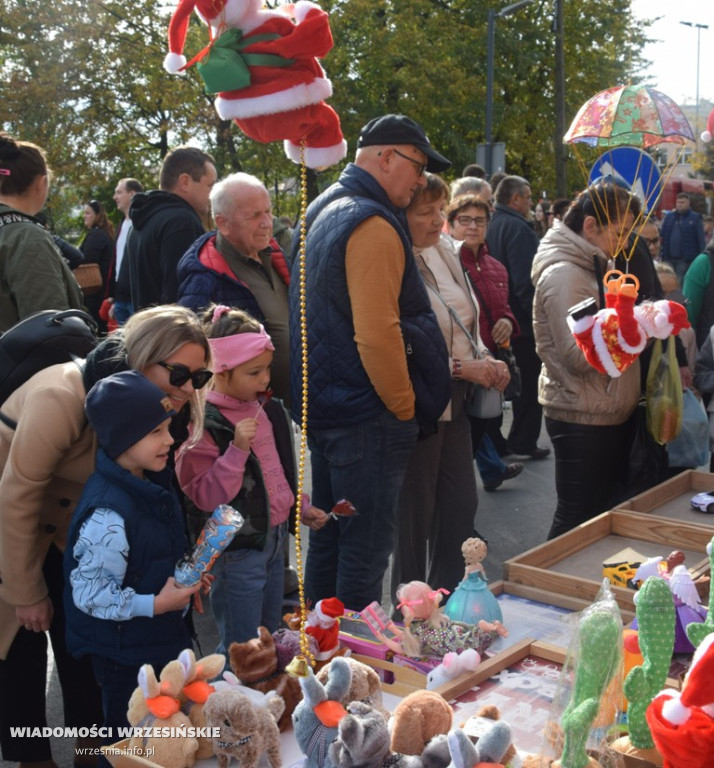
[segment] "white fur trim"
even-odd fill
[[[332,85],[330,80],[326,78],[317,78],[308,84],[300,84],[286,90],[251,98],[239,98],[231,99],[220,96],[215,99],[215,106],[219,117],[225,120],[242,119],[266,115],[274,115],[318,103],[332,96]]]
[[[644,348],[648,338],[641,328],[638,328],[638,332],[640,337],[640,341],[636,345],[632,346],[628,344],[621,334],[621,330],[618,327],[617,337],[621,347],[626,352],[633,354],[639,354]]]
[[[588,315],[576,321],[570,316],[566,316],[566,321],[570,329],[573,334],[581,334],[589,330],[595,323],[595,315]]]
[[[299,0],[294,6],[294,17],[297,23],[300,24],[311,10],[321,10],[319,6],[309,0]]]
[[[179,53],[169,52],[164,59],[163,66],[166,71],[171,74],[184,74],[179,70],[186,65],[187,61],[185,56]]]
[[[664,702],[662,709],[663,718],[668,722],[676,726],[682,725],[690,719],[691,711],[682,704],[678,695]]]
[[[314,169],[320,169],[329,167],[335,164],[344,158],[347,153],[347,143],[344,139],[341,143],[327,147],[306,147],[305,154],[305,162],[307,167]],[[300,147],[287,140],[284,143],[284,147],[287,157],[295,163],[300,165]]]
[[[602,334],[602,327],[601,323],[595,323],[592,332],[593,343],[601,363],[607,374],[613,378],[617,378],[621,376],[621,371],[618,370],[614,363]],[[615,314],[615,310],[605,310],[606,313]]]

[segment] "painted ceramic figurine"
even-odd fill
[[[429,585],[419,581],[412,581],[399,587],[397,594],[398,603],[397,609],[402,611],[405,623],[404,630],[400,630],[392,624],[389,628],[395,632],[396,638],[387,638],[381,633],[377,635],[378,639],[394,651],[412,657],[424,656],[442,658],[449,652],[459,652],[472,647],[481,654],[487,649],[496,637],[508,634],[500,621],[490,622],[483,620],[471,625],[458,622],[452,622],[439,607],[443,594],[449,594],[443,589],[433,590]]]
[[[465,562],[465,570],[464,577],[448,600],[444,608],[444,612],[451,620],[467,624],[476,624],[481,620],[502,622],[503,618],[501,609],[496,598],[488,588],[484,569],[482,563],[487,554],[487,547],[485,542],[478,538],[469,538],[462,545],[462,552]]]

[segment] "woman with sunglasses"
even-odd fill
[[[494,354],[498,346],[510,346],[510,339],[519,332],[518,324],[508,302],[509,287],[508,274],[504,266],[489,254],[486,242],[486,235],[490,214],[490,206],[480,197],[472,195],[463,195],[453,199],[446,212],[450,235],[456,240],[459,257],[473,288],[480,307],[479,320],[479,332],[486,347]],[[513,479],[523,471],[524,465],[518,462],[505,464],[500,457],[499,449],[505,450],[505,440],[501,433],[502,415],[490,421],[483,436],[478,442],[477,437],[482,430],[478,420],[472,419],[472,440],[477,464],[485,491],[492,492],[501,486],[503,482]]]
[[[84,484],[94,468],[95,440],[84,413],[85,393],[101,378],[121,370],[137,369],[166,393],[178,414],[171,427],[177,445],[187,437],[189,421],[194,424],[193,440],[202,433],[203,407],[200,390],[209,381],[209,348],[200,324],[194,313],[180,306],[150,308],[133,316],[123,329],[106,338],[88,357],[84,364],[70,363],[48,367],[24,383],[2,404],[2,413],[18,423],[14,430],[0,422],[0,496],[3,500],[0,535],[0,690],[13,692],[13,696],[0,697],[0,743],[4,759],[49,768],[55,765],[51,758],[49,738],[11,738],[10,727],[44,727],[45,723],[45,696],[48,629],[63,693],[66,727],[89,727],[101,722],[101,703],[90,665],[86,659],[75,660],[66,652],[64,630],[62,554],[68,525]],[[77,752],[76,765],[91,761]]]
[[[110,266],[114,251],[114,228],[107,216],[104,206],[98,200],[91,200],[84,205],[83,214],[83,221],[87,231],[80,245],[80,249],[84,255],[84,264],[96,263],[99,267],[102,278],[102,286],[100,290],[85,297],[85,305],[98,324],[102,332],[106,333],[107,328],[106,323],[99,315],[99,309],[105,296]]]
[[[0,133],[0,286],[0,332],[6,331],[20,320],[41,310],[82,309],[83,297],[75,279],[61,255],[50,234],[36,217],[45,205],[48,196],[50,172],[42,149],[28,142],[17,141],[6,133]]]

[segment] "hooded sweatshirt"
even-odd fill
[[[640,396],[639,361],[632,365],[617,379],[598,373],[587,361],[577,345],[566,321],[569,308],[591,296],[599,302],[598,282],[607,270],[608,260],[605,253],[557,220],[541,242],[533,263],[531,275],[535,288],[533,311],[533,325],[537,352],[543,363],[539,380],[539,400],[547,417],[560,421],[599,426],[620,424],[627,420],[636,406]]]
[[[147,193],[137,193],[132,200],[130,211],[133,228],[127,241],[125,257],[129,270],[132,303],[136,311],[149,306],[176,302],[178,291],[177,266],[180,259],[194,241],[204,233],[204,227],[198,215],[189,203],[174,193],[158,190]]]

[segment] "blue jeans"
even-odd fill
[[[281,618],[283,601],[283,546],[288,533],[288,521],[269,529],[264,550],[246,549],[228,550],[219,556],[211,571],[215,576],[210,595],[211,607],[217,626],[220,641],[216,652],[226,654],[231,642],[245,642],[257,636],[258,626],[264,626],[272,633],[278,630]]]
[[[134,314],[134,308],[132,302],[122,301],[115,301],[114,306],[114,315],[117,322],[120,326],[124,325],[130,316]]]
[[[305,579],[307,595],[314,603],[322,598],[336,596],[349,608],[360,610],[373,601],[381,601],[383,578],[394,543],[397,504],[409,458],[416,443],[418,428],[415,420],[400,421],[386,411],[374,419],[354,425],[309,431],[313,485],[313,505],[328,511],[341,497],[350,500],[359,513],[353,517],[329,522],[319,531],[310,533]]]
[[[485,485],[498,481],[506,471],[507,467],[499,455],[488,433],[484,433],[480,444],[476,452],[475,458],[482,481]]]

